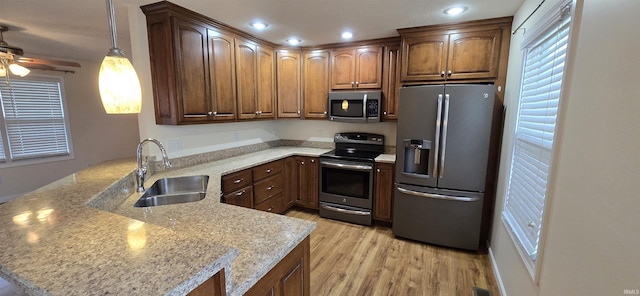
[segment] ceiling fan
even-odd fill
[[[3,39],[3,33],[9,30],[8,26],[0,24],[0,77],[4,76],[8,77],[8,73],[23,77],[27,75],[30,71],[27,69],[34,69],[58,71],[69,72],[74,73],[74,71],[68,70],[61,70],[56,67],[80,67],[80,63],[67,61],[33,58],[23,57],[24,52],[22,48],[10,45]]]

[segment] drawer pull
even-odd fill
[[[274,186],[270,186],[265,189],[270,190],[271,190],[276,187]]]
[[[233,182],[234,184],[238,184],[244,181],[244,180],[245,179],[242,178],[238,179]]]
[[[266,172],[266,173],[270,173],[273,171],[271,169],[267,169]]]
[[[271,212],[273,209],[273,207],[270,207],[266,210],[269,212]]]
[[[246,190],[244,190],[240,192],[235,194],[237,196],[242,196],[245,192],[246,194]]]

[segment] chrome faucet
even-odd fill
[[[144,144],[148,142],[152,142],[156,144],[159,148],[161,152],[163,160],[164,168],[166,169],[171,167],[171,164],[167,155],[165,149],[161,143],[157,140],[152,138],[148,138],[141,141],[137,147],[137,163],[136,178],[138,189],[137,187],[137,192],[144,192],[145,190],[144,183],[146,174],[148,170],[148,166],[146,160],[143,166],[142,159],[142,152]]]

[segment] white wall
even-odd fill
[[[500,219],[502,209],[506,177],[512,142],[514,101],[517,97],[521,56],[519,50],[521,37],[512,39],[506,104],[510,109],[503,148],[502,162],[491,249],[507,295],[624,295],[624,289],[640,289],[640,223],[638,219],[640,200],[636,192],[640,174],[640,140],[638,111],[640,107],[640,60],[638,52],[640,45],[640,19],[636,14],[640,9],[640,2],[635,0],[581,0],[574,19],[578,25],[571,41],[573,50],[569,57],[570,65],[566,76],[554,173],[551,180],[554,189],[550,196],[551,202],[543,255],[541,259],[541,275],[538,286],[533,282],[523,265]],[[515,17],[516,26],[538,4],[540,0],[527,0]],[[558,1],[546,1],[545,8]]]
[[[395,123],[360,124],[337,123],[326,120],[304,120],[294,119],[211,124],[178,126],[156,125],[154,117],[153,98],[146,26],[146,18],[138,7],[130,7],[129,12],[133,61],[141,80],[143,93],[143,110],[139,116],[140,138],[152,137],[158,139],[166,146],[169,157],[185,156],[228,148],[271,141],[281,139],[317,141],[324,142],[332,142],[334,133],[350,131],[379,133],[385,135],[387,139],[387,145],[395,146]],[[148,153],[159,155],[155,148]]]
[[[63,77],[66,97],[67,113],[69,120],[75,159],[40,164],[0,169],[0,201],[26,193],[91,165],[107,160],[134,156],[136,147],[139,137],[137,120],[135,115],[107,115],[102,106],[98,92],[98,82],[99,63],[87,61],[78,61],[83,67],[75,69],[76,74],[64,74],[59,72],[45,71],[32,71],[33,75],[41,74],[50,76],[59,75]]]

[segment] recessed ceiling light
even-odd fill
[[[252,22],[251,25],[252,27],[258,30],[263,30],[268,27],[268,24],[258,21],[254,21],[256,22]]]
[[[348,32],[343,32],[341,35],[342,38],[345,39],[350,39],[354,36],[353,35],[352,33],[347,31]]]
[[[450,15],[452,16],[461,14],[462,13],[467,10],[467,7],[463,6],[459,6],[455,7],[447,8],[444,12],[445,14]]]
[[[302,42],[300,39],[294,38],[289,38],[291,39],[287,39],[286,41],[289,45],[294,46],[295,46]]]

